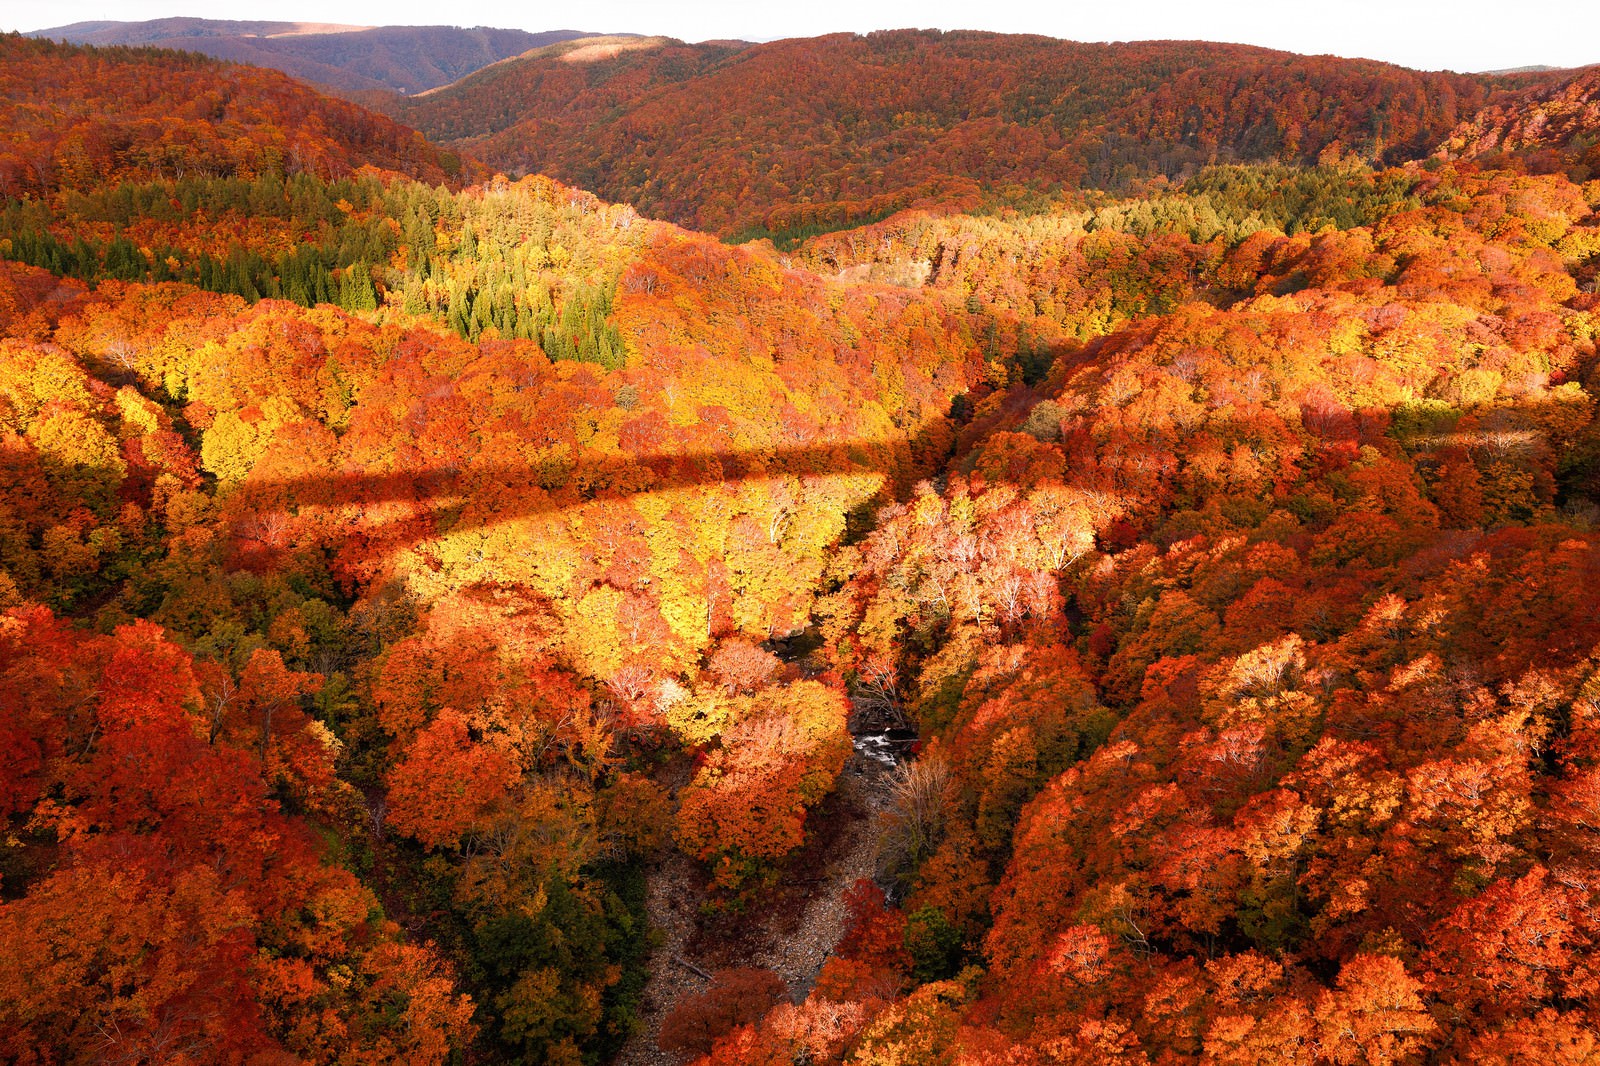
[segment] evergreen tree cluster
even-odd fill
[[[583,360],[615,370],[627,361],[623,341],[608,320],[622,263],[597,260],[583,228],[592,205],[565,202],[538,183],[535,191],[500,184],[487,192],[458,193],[417,183],[362,177],[329,181],[304,174],[268,175],[256,179],[210,178],[127,184],[91,193],[66,192],[51,200],[15,199],[0,207],[0,256],[84,280],[176,281],[250,300],[283,299],[306,307],[328,302],[350,311],[376,311],[394,306],[410,314],[437,315],[462,337],[475,341],[488,334],[538,342],[552,359]]]
[[[1376,171],[1361,165],[1323,165],[1304,169],[1281,165],[1232,165],[1207,167],[1169,192],[1127,201],[1094,211],[1085,221],[1085,230],[1110,230],[1131,233],[1142,238],[1161,233],[1180,234],[1199,244],[1221,237],[1231,245],[1261,230],[1275,230],[1291,236],[1331,228],[1342,230],[1371,225],[1396,212],[1422,205],[1415,193],[1418,177],[1401,170]]]

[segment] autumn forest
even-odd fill
[[[186,51],[0,37],[0,1063],[664,1066],[1580,1066],[1600,1055],[1600,67],[1470,76],[1200,42],[1101,45],[973,32],[900,31],[750,44],[567,34],[520,39],[452,36],[426,93],[391,92],[419,46],[386,29],[384,66],[329,85]],[[299,49],[296,72],[346,69],[362,48],[306,39],[249,52]]]

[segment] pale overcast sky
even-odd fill
[[[287,0],[267,4],[227,0],[45,0],[0,0],[0,30],[30,30],[89,20],[141,20],[182,15],[216,18],[291,20],[376,25],[455,23],[540,30],[562,28],[666,35],[692,41],[720,38],[762,39],[902,27],[968,28],[1041,34],[1084,41],[1195,39],[1249,43],[1304,53],[1370,57],[1422,69],[1487,70],[1538,64],[1573,66],[1600,63],[1600,0],[1234,0],[961,0],[806,0],[768,4],[757,0],[698,0],[681,4],[656,0],[601,0],[543,7],[516,0],[484,0],[468,5],[443,5],[434,0]]]

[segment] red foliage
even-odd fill
[[[738,1027],[758,1022],[774,1004],[787,997],[788,990],[782,979],[768,969],[737,968],[716,971],[707,990],[681,998],[663,1020],[658,1040],[661,1050],[686,1059],[708,1054],[719,1039]]]
[[[1495,80],[1462,75],[1426,74],[1371,62],[1295,56],[1254,48],[1186,42],[1096,45],[1023,35],[899,30],[780,41],[762,45],[655,43],[589,64],[550,53],[502,63],[401,106],[400,115],[437,139],[466,147],[501,169],[541,171],[690,226],[724,233],[765,229],[780,235],[856,224],[925,202],[956,203],[975,199],[975,183],[991,188],[1078,182],[1101,184],[1132,174],[1169,173],[1222,159],[1313,161],[1329,147],[1397,156],[1428,151],[1490,96]]]

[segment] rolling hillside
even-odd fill
[[[719,233],[784,237],[866,221],[917,202],[971,202],[998,191],[1078,185],[1121,186],[1148,175],[1179,175],[1209,163],[1239,161],[1315,162],[1325,151],[1388,162],[1424,154],[1501,89],[1538,76],[1492,77],[1418,72],[1375,62],[1300,56],[1249,47],[1190,42],[1094,45],[1030,36],[911,30],[778,41],[762,45],[664,43],[589,62],[573,62],[567,47],[548,48],[398,106],[397,115],[439,141],[470,151],[507,173],[543,172],[664,218]]]
[[[306,173],[335,178],[368,165],[432,182],[460,178],[470,171],[454,153],[435,147],[413,130],[345,101],[331,99],[280,73],[169,50],[85,47],[9,35],[0,36],[0,196],[98,188],[124,181]]]

